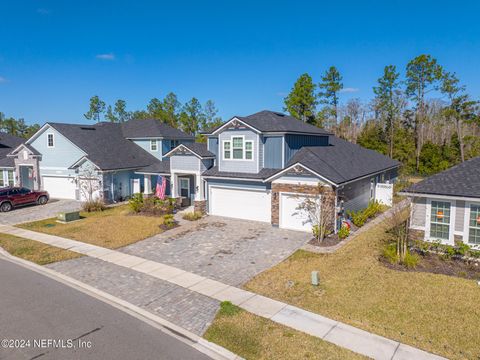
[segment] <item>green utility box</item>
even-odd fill
[[[74,211],[72,212],[63,212],[58,214],[57,217],[57,221],[64,223],[67,223],[73,221],[80,220],[80,216],[79,211]]]

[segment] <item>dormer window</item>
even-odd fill
[[[249,140],[245,141],[244,136],[234,136],[229,140],[225,140],[222,142],[223,146],[223,159],[228,160],[253,160],[253,141]]]
[[[158,144],[157,140],[151,140],[150,143],[150,150],[154,152],[158,151]]]
[[[55,147],[54,138],[54,134],[52,133],[48,133],[47,136],[47,147],[49,148],[53,148]]]

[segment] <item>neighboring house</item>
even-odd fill
[[[14,166],[15,184],[34,189],[43,189],[48,191],[53,198],[58,198],[84,200],[88,197],[82,189],[81,183],[87,181],[94,183],[95,192],[94,196],[102,197],[108,202],[122,200],[137,192],[152,193],[155,188],[155,182],[151,180],[151,175],[169,174],[170,159],[164,157],[165,153],[181,143],[194,142],[193,137],[155,120],[132,120],[124,123],[101,123],[90,125],[47,123],[27,141],[10,151],[8,157]]]
[[[305,198],[318,193],[319,183],[325,190],[323,195],[330,198],[333,209],[332,229],[336,230],[341,218],[347,210],[357,211],[367,206],[370,201],[375,199],[375,188],[377,183],[394,182],[400,163],[378,153],[340,139],[320,128],[304,123],[284,114],[270,111],[263,111],[246,117],[235,117],[206,134],[208,144],[182,144],[166,154],[170,159],[171,196],[192,198],[196,209],[214,215],[267,222],[282,228],[306,231],[311,231],[312,224],[298,208]]]
[[[480,248],[480,156],[455,166],[447,170],[432,176],[404,190],[402,194],[411,197],[412,201],[410,223],[411,232],[415,238],[430,241],[439,241],[444,244],[453,245],[457,242],[462,242],[476,248]]]
[[[13,159],[7,156],[10,152],[16,148],[26,140],[15,136],[0,132],[0,187],[13,186],[15,182],[15,176],[14,171],[15,165]]]

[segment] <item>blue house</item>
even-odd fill
[[[46,189],[53,197],[84,200],[93,194],[108,201],[119,201],[139,192],[151,194],[159,175],[168,179],[167,193],[174,198],[181,198],[184,206],[193,205],[196,210],[215,215],[264,222],[287,229],[311,231],[313,222],[298,207],[307,197],[324,198],[329,207],[331,229],[335,231],[343,215],[348,210],[357,211],[367,206],[370,201],[376,199],[376,184],[391,183],[396,179],[400,163],[376,152],[345,141],[324,130],[281,113],[269,111],[262,111],[245,117],[236,116],[215,129],[205,133],[207,143],[195,143],[193,137],[156,120],[132,120],[122,124],[100,123],[93,125],[80,125],[47,123],[31,138],[8,154],[15,162],[15,180],[22,186]]]

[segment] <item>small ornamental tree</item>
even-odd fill
[[[335,210],[334,197],[330,188],[319,183],[313,194],[305,196],[306,195],[297,195],[302,200],[295,210],[306,215],[305,223],[312,223],[312,231],[317,242],[321,243],[328,234],[332,232],[334,228]]]
[[[101,199],[101,194],[98,199],[94,199],[94,194],[101,190],[101,183],[99,180],[97,171],[92,166],[88,166],[81,169],[76,179],[75,180],[77,184],[81,194],[81,198],[86,200],[88,202],[92,202],[92,201]]]

